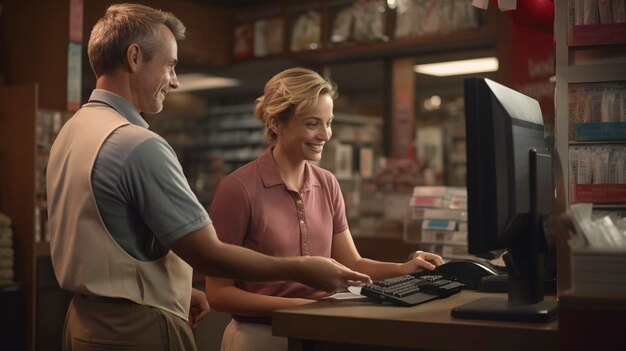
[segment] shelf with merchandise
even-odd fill
[[[469,43],[482,43],[493,42],[497,36],[497,10],[482,12],[466,2],[453,0],[425,2],[414,0],[389,5],[385,0],[325,0],[321,1],[305,1],[288,5],[281,11],[277,11],[275,4],[252,5],[242,8],[235,21],[233,47],[235,61],[239,62],[272,58],[311,59],[320,61],[372,56],[394,56],[413,53],[438,47],[448,50],[453,47],[466,48]],[[276,42],[277,49],[268,51],[268,42]]]
[[[626,30],[623,1],[569,1],[555,1],[555,26],[556,94],[555,139],[559,163],[556,167],[562,171],[557,179],[557,204],[567,210],[575,203],[592,203],[594,214],[609,214],[622,217],[626,206],[626,184],[621,151],[626,150],[626,138],[621,135],[624,130],[624,100],[618,96],[625,94],[626,70],[626,53],[623,45],[626,41]],[[562,292],[571,287],[570,275],[572,266],[571,250],[566,240],[557,240],[557,251],[566,254],[557,254],[558,288]],[[618,5],[618,17],[611,22],[607,16],[607,4]],[[589,5],[604,6],[599,14],[600,7],[593,9]]]
[[[568,90],[569,140],[578,142],[583,141],[626,141],[626,81],[599,82],[595,81],[588,83],[569,83]]]
[[[582,1],[578,0],[568,0],[567,5],[567,45],[572,46],[601,45],[626,43],[626,5],[623,0]]]
[[[578,25],[573,25],[569,27],[568,34],[568,44],[571,46],[607,45],[614,44],[621,44],[626,43],[626,23],[612,23],[610,24],[600,24]]]

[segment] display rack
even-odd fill
[[[569,1],[555,1],[555,46],[556,84],[555,101],[556,105],[555,128],[555,143],[557,158],[557,208],[561,211],[567,210],[568,205],[583,200],[593,203],[594,210],[601,210],[614,212],[623,211],[626,206],[626,197],[619,196],[609,202],[592,201],[602,199],[595,196],[593,191],[602,188],[602,184],[583,184],[577,189],[573,169],[573,163],[578,161],[570,157],[570,148],[589,146],[608,145],[625,146],[623,141],[596,140],[592,141],[577,141],[574,134],[575,128],[574,120],[579,119],[570,112],[570,89],[580,84],[600,86],[626,81],[626,72],[624,68],[626,57],[623,44],[609,44],[600,39],[584,42],[576,34],[575,30],[582,29],[592,31],[598,36],[606,36],[603,30],[611,27],[607,24],[585,25],[577,24],[571,14],[573,2]],[[571,287],[571,267],[570,249],[567,241],[568,233],[563,231],[557,238],[557,261],[558,291],[563,292]],[[579,188],[591,187],[590,198],[577,198],[576,194],[577,190],[588,190]],[[619,188],[624,184],[617,184]],[[613,190],[610,194],[617,194]]]
[[[617,161],[626,146],[626,138],[622,136],[626,122],[623,109],[623,100],[626,96],[626,71],[624,67],[626,56],[622,44],[626,42],[626,36],[623,32],[625,23],[587,24],[581,23],[578,17],[580,10],[576,7],[577,1],[555,2],[556,70],[556,127],[555,131],[557,152],[560,156],[560,167],[563,173],[564,203],[589,202],[594,203],[594,208],[611,209],[626,208],[626,185],[623,178],[623,168],[618,178]],[[615,106],[621,106],[621,111],[615,113]]]
[[[405,242],[420,244],[421,249],[438,254],[448,259],[471,258],[468,252],[467,231],[467,192],[465,188],[459,187],[433,186],[416,186],[408,204],[405,217],[403,238]]]

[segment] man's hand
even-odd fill
[[[344,289],[351,286],[367,284],[372,282],[368,275],[351,270],[333,259],[316,256],[304,256],[300,258],[302,261],[299,267],[299,276],[294,279],[304,284],[329,292],[333,292]]]
[[[207,315],[209,311],[209,305],[205,293],[197,289],[192,288],[191,295],[191,301],[189,315],[189,324],[192,329],[195,329],[200,323]]]

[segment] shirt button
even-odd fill
[[[304,220],[300,220],[300,224],[304,224]]]

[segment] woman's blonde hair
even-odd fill
[[[271,127],[276,123],[281,123],[286,121],[291,117],[310,110],[318,103],[319,96],[327,94],[334,100],[337,96],[337,88],[335,84],[328,79],[323,78],[317,73],[309,69],[297,67],[284,70],[273,77],[266,83],[264,90],[264,95],[256,99],[255,113],[257,118],[265,124],[265,136],[268,141],[273,142],[276,140],[276,133]]]

